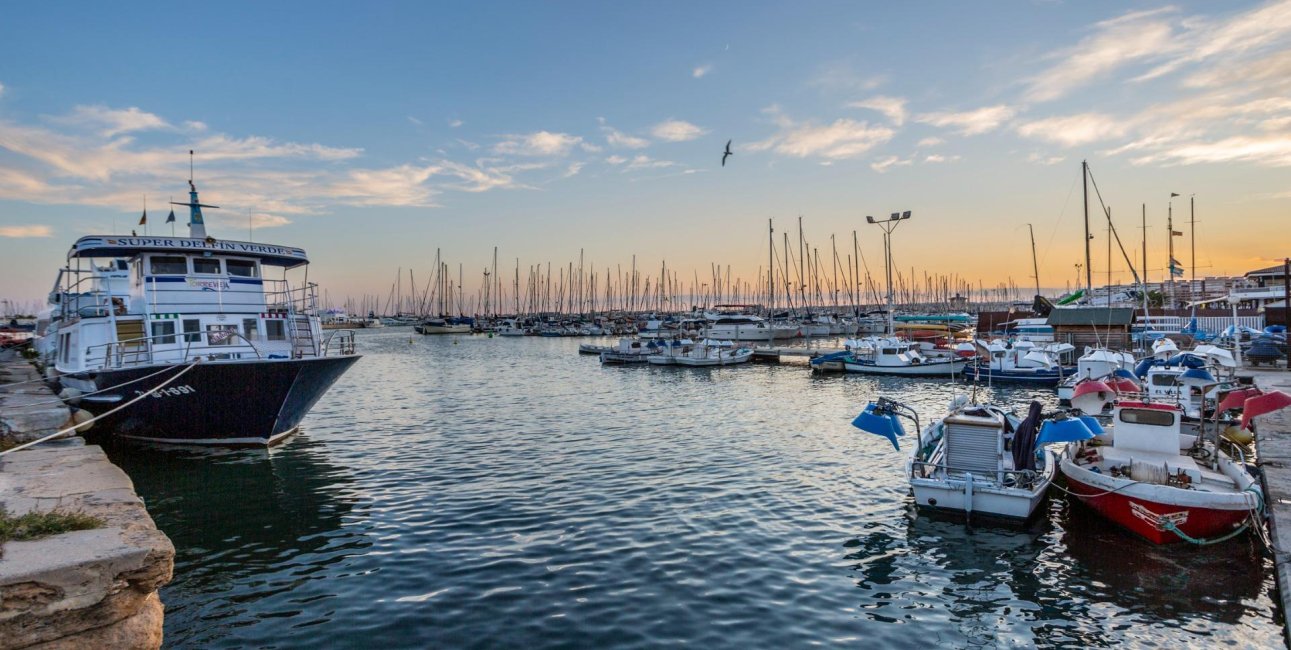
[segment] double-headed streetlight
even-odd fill
[[[903,212],[893,212],[888,219],[877,220],[872,216],[866,216],[867,223],[878,224],[884,231],[884,244],[887,290],[888,336],[894,335],[894,319],[892,309],[892,304],[894,299],[890,247],[890,235],[900,222],[911,218],[911,212],[907,210]]]

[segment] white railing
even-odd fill
[[[254,343],[238,332],[230,330],[222,330],[217,332],[193,332],[186,335],[200,337],[197,342],[184,338],[182,347],[155,350],[154,346],[158,339],[165,339],[160,343],[167,346],[180,337],[185,337],[184,333],[153,335],[95,345],[86,347],[85,359],[87,368],[119,368],[155,364],[158,356],[164,359],[163,363],[186,363],[192,360],[202,359],[206,360],[241,359],[243,354],[254,354],[256,359],[263,359],[264,355]],[[219,342],[212,342],[209,334],[219,334]],[[231,340],[241,340],[244,344],[225,342]]]

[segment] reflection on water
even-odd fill
[[[329,571],[348,556],[362,553],[370,544],[360,530],[344,530],[345,519],[352,514],[357,500],[346,492],[353,480],[343,470],[327,462],[327,446],[302,435],[276,450],[207,450],[176,447],[119,447],[107,449],[113,460],[128,472],[158,526],[170,537],[176,548],[176,578],[164,591],[167,645],[202,647],[227,635],[226,626],[262,625],[264,620],[290,620],[293,628],[328,622],[337,607],[335,588],[328,584]]]
[[[607,367],[575,353],[578,340],[414,336],[392,329],[360,334],[365,355],[304,421],[305,432],[271,453],[117,449],[110,452],[130,473],[158,523],[177,545],[176,580],[165,589],[168,644],[178,647],[650,647],[681,642],[701,647],[799,647],[812,644],[889,647],[1104,646],[1123,643],[1194,644],[1197,639],[1267,646],[1281,643],[1270,600],[1269,562],[1243,542],[1211,549],[1152,549],[1056,497],[1029,527],[975,527],[913,511],[900,455],[883,439],[858,432],[848,424],[865,401],[884,394],[911,402],[927,420],[967,388],[942,381],[854,376],[812,376],[803,364],[727,368]],[[1023,408],[1036,395],[1026,390],[980,387],[978,396]]]

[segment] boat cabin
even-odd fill
[[[66,266],[59,273],[50,299],[60,311],[56,365],[62,372],[186,361],[198,357],[208,360],[295,358],[321,355],[315,285],[307,281],[307,273],[296,279],[288,278],[288,271],[307,268],[308,260],[303,249],[211,238],[87,236],[78,240],[68,253]]]

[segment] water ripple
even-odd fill
[[[1053,498],[1044,516],[1025,529],[974,528],[913,512],[900,455],[884,440],[854,431],[848,423],[868,398],[897,394],[931,418],[961,389],[943,382],[851,376],[812,377],[802,364],[711,369],[600,367],[594,358],[576,356],[574,340],[409,337],[406,329],[360,333],[365,356],[309,415],[300,434],[272,452],[111,449],[177,547],[175,579],[165,590],[167,644],[174,647],[649,647],[682,644],[704,647],[788,647],[854,645],[911,648],[930,645],[1074,647],[1211,643],[1269,648],[1282,642],[1271,599],[1270,562],[1244,541],[1207,549],[1157,549],[1133,540],[1078,506]],[[1025,407],[1031,393],[987,387],[978,396]]]

